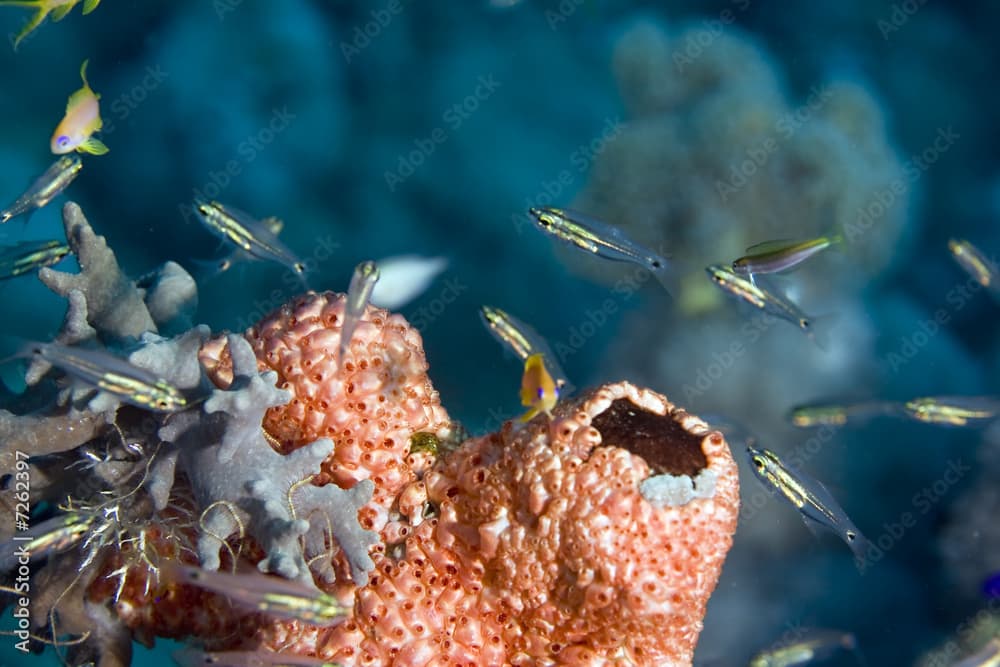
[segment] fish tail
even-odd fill
[[[657,268],[651,268],[650,270],[653,276],[666,292],[669,297],[674,298],[674,294],[678,293],[679,280],[676,272],[673,266],[669,262],[664,262]]]
[[[830,331],[831,327],[838,317],[836,313],[829,313],[824,315],[813,317],[801,316],[798,321],[798,326],[815,345],[825,352],[829,347],[832,339]]]
[[[0,4],[15,6],[37,6],[39,9],[17,35],[14,41],[13,46],[14,51],[16,52],[20,43],[44,21],[49,11],[48,9],[42,6],[40,2],[7,2],[5,1]]]
[[[855,564],[861,573],[864,573],[867,568],[872,564],[868,560],[868,552],[870,548],[870,543],[859,531],[854,538],[848,542],[854,556]]]

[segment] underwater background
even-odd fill
[[[793,508],[768,494],[748,470],[740,437],[729,438],[740,465],[744,511],[696,652],[696,665],[735,665],[799,627],[852,631],[868,665],[951,664],[919,661],[930,650],[951,644],[953,660],[1000,632],[1000,616],[981,584],[1000,569],[1000,432],[881,418],[840,428],[798,429],[786,419],[791,406],[818,401],[904,400],[918,396],[976,396],[997,393],[999,303],[960,269],[948,252],[949,238],[966,238],[992,257],[1000,248],[1000,188],[996,30],[1000,9],[995,3],[922,1],[818,3],[571,0],[454,3],[220,0],[156,2],[107,0],[85,17],[75,10],[59,23],[47,22],[12,50],[12,41],[30,12],[0,6],[3,125],[0,129],[0,198],[12,201],[53,159],[46,145],[87,58],[89,84],[102,95],[104,156],[84,156],[85,170],[56,203],[0,228],[4,242],[61,237],[60,204],[76,200],[132,277],[173,259],[199,276],[197,261],[217,257],[218,242],[188,211],[198,195],[285,221],[281,239],[309,264],[311,289],[345,291],[357,262],[403,254],[447,257],[448,269],[402,313],[421,330],[434,384],[450,414],[478,435],[519,414],[520,363],[491,340],[478,315],[483,303],[508,310],[546,336],[576,388],[622,379],[650,387],[707,420],[737,424],[779,454],[797,452],[803,469],[822,480],[881,554],[860,572],[836,536],[810,534]],[[752,312],[714,289],[703,267],[732,260],[757,241],[818,236],[836,228],[848,241],[781,279],[782,289],[823,324],[822,341],[813,341],[788,323],[761,324]],[[653,280],[553,243],[530,223],[526,209],[539,205],[572,206],[623,228],[630,236],[670,255],[681,269],[679,288],[670,296]],[[244,329],[300,290],[276,263],[242,262],[220,275],[199,279],[199,307],[192,320],[218,331]],[[65,302],[30,276],[3,285],[3,335],[49,340],[62,322]],[[51,651],[30,659],[3,645],[0,665],[58,664]],[[151,655],[138,651],[135,664],[170,664],[171,642],[161,641]],[[822,664],[861,664],[849,653]],[[978,634],[958,632],[974,620]]]

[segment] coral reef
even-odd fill
[[[692,275],[678,301],[687,312],[703,312],[714,307],[717,298],[693,274],[716,261],[740,257],[751,244],[777,238],[806,238],[839,231],[846,236],[845,253],[859,270],[842,273],[834,286],[825,275],[809,279],[808,295],[826,296],[848,287],[855,289],[887,264],[898,244],[908,210],[908,193],[912,185],[887,141],[881,109],[864,87],[854,82],[824,82],[814,86],[800,103],[791,102],[768,55],[732,28],[709,33],[700,25],[669,31],[653,21],[639,21],[618,39],[613,66],[631,118],[607,143],[590,170],[588,184],[573,206],[617,225],[630,236],[674,256]]]
[[[622,660],[638,665],[690,665],[705,611],[733,537],[740,500],[736,467],[723,436],[656,393],[623,383],[602,386],[524,425],[507,422],[499,432],[461,442],[430,381],[420,335],[400,316],[372,306],[366,310],[343,359],[338,351],[345,295],[311,292],[294,299],[244,333],[215,337],[202,325],[164,339],[157,326],[177,328],[197,295],[184,275],[169,265],[140,281],[129,280],[76,205],[64,208],[68,236],[82,266],[80,275],[48,274],[45,281],[70,301],[60,340],[68,344],[104,345],[183,391],[189,402],[173,414],[150,413],[89,387],[58,391],[49,380],[54,369],[32,367],[32,385],[13,404],[41,403],[30,415],[1,414],[0,423],[33,465],[32,503],[56,503],[86,519],[85,527],[58,547],[35,555],[32,635],[61,645],[72,664],[128,665],[132,639],[151,645],[156,637],[191,638],[212,651],[246,650],[318,657],[348,665],[482,664],[600,664]],[[243,610],[177,576],[172,561],[212,570],[250,566],[334,595],[349,613],[332,627]]]
[[[213,648],[241,649],[261,647],[353,665],[494,664],[602,664],[615,659],[638,665],[689,665],[706,606],[732,539],[738,510],[738,484],[734,462],[721,435],[656,394],[624,383],[604,386],[556,409],[555,420],[536,419],[520,430],[510,422],[498,433],[470,440],[444,456],[415,483],[428,508],[417,520],[383,532],[383,542],[374,549],[375,569],[369,581],[353,593],[353,615],[343,623],[329,628],[259,617],[252,623],[223,622],[220,618],[185,617],[168,603],[151,604],[153,598],[191,604],[176,582],[165,582],[121,599],[118,605],[142,611],[128,620],[137,633],[194,635],[208,640]],[[688,487],[682,498],[647,497],[642,486]],[[219,624],[239,629],[223,643],[218,640]]]

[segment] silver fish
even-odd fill
[[[912,419],[926,423],[951,426],[965,426],[992,421],[1000,415],[1000,398],[989,396],[938,396],[916,398],[903,403],[903,411]]]
[[[70,254],[71,250],[68,245],[57,240],[47,240],[43,241],[24,241],[12,246],[4,247],[0,252],[0,280],[13,278],[36,270],[40,268],[54,265]]]
[[[807,525],[817,524],[832,531],[842,538],[851,549],[857,561],[864,562],[868,548],[868,542],[856,527],[826,488],[818,481],[784,464],[776,454],[766,449],[755,449],[752,443],[747,443],[747,454],[754,473],[765,486],[778,491],[793,505],[797,508]]]
[[[235,245],[249,255],[259,259],[277,262],[293,271],[304,284],[305,264],[294,255],[278,238],[273,230],[280,229],[280,221],[274,218],[259,220],[245,212],[218,202],[195,199],[194,209],[200,219],[212,232]]]
[[[819,660],[825,660],[842,650],[857,652],[856,638],[853,634],[835,630],[810,629],[802,632],[800,637],[774,646],[755,655],[749,663],[749,667],[793,667]]]
[[[737,274],[750,276],[751,280],[754,274],[762,274],[775,273],[790,269],[831,246],[843,240],[838,234],[805,240],[783,240],[763,242],[746,249],[748,254],[732,262],[732,271]]]
[[[720,265],[713,265],[706,268],[707,273],[714,283],[727,293],[746,302],[767,313],[794,324],[812,340],[816,342],[814,331],[814,322],[812,318],[804,313],[794,304],[758,286],[749,280],[733,272],[727,267]]]
[[[481,319],[493,337],[502,345],[512,350],[523,363],[532,354],[541,354],[544,358],[545,365],[563,395],[573,389],[557,358],[544,338],[532,327],[501,309],[483,305],[480,310]]]
[[[70,549],[89,531],[95,520],[95,515],[69,512],[51,518],[33,526],[27,532],[19,532],[16,538],[0,544],[0,574],[12,569],[18,564],[20,553],[26,553],[31,560],[44,558]]]
[[[981,285],[987,288],[995,295],[1000,294],[1000,285],[998,285],[998,268],[996,264],[974,245],[966,240],[951,239],[947,242],[949,250],[958,264]]]
[[[85,383],[113,395],[124,402],[152,411],[168,413],[184,409],[188,403],[184,395],[175,387],[165,380],[109,352],[99,349],[74,348],[56,343],[29,342],[25,344],[15,356],[22,357],[36,356]]]
[[[262,649],[255,651],[215,651],[211,652],[192,648],[177,650],[172,655],[175,661],[182,667],[341,667],[339,663],[332,663],[322,659],[285,653],[277,653]]]
[[[627,237],[620,229],[585,214],[567,209],[541,207],[530,208],[529,212],[540,229],[550,235],[566,243],[608,260],[634,263],[649,270],[669,293],[671,289],[672,278],[670,274],[671,268],[668,258],[660,255]]]
[[[868,401],[864,402],[839,404],[817,404],[796,406],[789,411],[788,419],[793,425],[803,428],[823,425],[842,426],[853,420],[862,420],[878,416],[896,415],[900,412],[898,404],[892,402],[878,401]]]
[[[62,156],[34,181],[30,187],[14,202],[0,213],[0,224],[8,222],[12,218],[25,213],[30,214],[34,211],[45,206],[65,189],[76,177],[82,168],[82,160],[78,154]]]
[[[360,320],[370,302],[372,293],[379,278],[379,269],[375,261],[363,261],[355,267],[346,297],[344,311],[344,320],[341,329],[339,349],[341,364],[345,358],[355,331]]]
[[[298,620],[315,625],[331,625],[344,619],[348,610],[332,596],[304,584],[257,572],[242,574],[232,574],[206,570],[202,568],[183,564],[169,565],[171,576],[180,582],[197,586],[228,597],[235,602],[260,612],[283,619]]]

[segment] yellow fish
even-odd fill
[[[7,0],[0,0],[0,5],[27,7],[36,8],[36,13],[16,37],[13,47],[16,52],[19,43],[38,27],[51,12],[53,21],[57,22],[64,18],[81,0],[23,0],[19,1]],[[84,0],[83,15],[90,14],[98,5],[100,0]]]
[[[527,422],[542,411],[552,419],[551,409],[557,404],[559,397],[559,389],[552,377],[546,369],[543,354],[536,353],[531,355],[526,359],[521,388],[521,399],[522,405],[530,408],[528,412],[520,418],[522,422]]]
[[[86,78],[87,59],[81,66],[80,74],[84,86],[69,97],[65,115],[53,133],[50,144],[51,152],[57,155],[69,153],[74,150],[95,155],[101,155],[107,153],[109,149],[99,140],[91,136],[102,128],[103,123],[100,115],[99,102],[100,96],[91,89]]]

